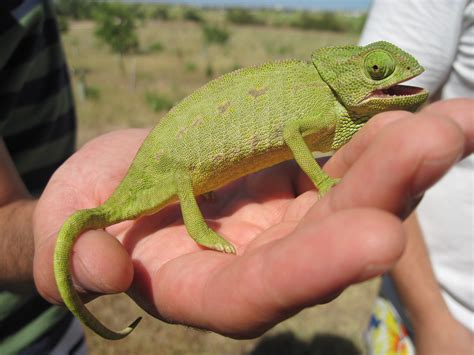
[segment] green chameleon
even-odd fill
[[[75,240],[85,230],[102,228],[124,221],[155,213],[170,203],[179,201],[185,225],[190,236],[199,244],[205,247],[228,253],[235,253],[235,248],[207,225],[194,196],[208,193],[240,177],[293,158],[313,182],[322,197],[339,181],[324,173],[313,157],[312,151],[326,152],[336,150],[346,143],[371,117],[380,112],[399,109],[414,111],[427,99],[428,92],[421,88],[397,85],[425,71],[412,56],[388,42],[377,42],[364,47],[350,46],[320,48],[313,53],[311,62],[292,60],[269,63],[228,73],[208,83],[181,101],[152,130],[140,148],[125,177],[107,201],[95,208],[77,211],[66,220],[58,235],[54,258],[54,273],[59,291],[66,305],[78,319],[104,338],[117,339],[125,337],[138,325],[140,317],[124,330],[115,332],[102,325],[85,307],[74,288],[70,272],[70,259]]]

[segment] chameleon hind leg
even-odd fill
[[[191,179],[188,174],[183,172],[182,174],[176,174],[175,182],[184,222],[188,232],[195,242],[205,247],[227,253],[236,253],[235,247],[221,236],[210,228],[206,223],[197,203],[193,191]]]

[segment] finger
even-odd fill
[[[401,119],[413,118],[414,114],[403,111],[391,111],[374,116],[348,143],[335,153],[334,157],[327,162],[324,169],[334,176],[342,176],[362,154],[382,128],[392,123]],[[425,107],[421,112],[451,119],[459,125],[463,131],[465,136],[465,145],[463,158],[474,151],[474,99],[454,99],[447,100],[439,101]],[[300,176],[300,193],[313,188],[308,179]]]
[[[439,101],[424,108],[422,112],[438,115],[447,116],[458,124],[465,134],[465,148],[462,156],[466,156],[474,151],[474,99],[453,99],[451,100],[447,100]]]
[[[158,315],[170,321],[212,330],[236,338],[257,336],[275,324],[306,307],[326,301],[342,289],[353,283],[362,281],[386,271],[401,255],[404,244],[403,231],[400,221],[387,213],[370,210],[353,210],[339,212],[322,221],[310,221],[299,227],[287,237],[266,245],[247,254],[237,257],[208,252],[204,254],[197,253],[168,262],[151,280],[153,302],[159,311]]]
[[[349,142],[336,152],[332,159],[330,159],[327,163],[324,169],[336,176],[343,176],[348,169],[353,165],[370,145],[378,134],[384,127],[402,119],[412,118],[414,114],[403,111],[392,111],[377,115],[370,119],[364,126]]]
[[[325,167],[328,171],[332,171],[339,176],[343,176],[346,172],[365,150],[373,140],[378,133],[386,126],[401,119],[412,119],[417,115],[404,111],[391,111],[374,116],[348,143],[335,153],[335,158],[330,160]],[[422,112],[427,114],[439,116],[451,119],[459,125],[465,134],[465,147],[464,156],[474,152],[474,99],[454,99],[449,100],[438,101],[425,107]]]
[[[84,232],[78,239],[73,248],[71,273],[76,287],[82,293],[90,292],[104,294],[109,294],[122,292],[128,289],[133,279],[133,267],[130,257],[117,239],[102,230]],[[57,289],[53,269],[53,257],[55,242],[55,238],[49,238],[46,242],[39,246],[35,253],[34,265],[35,279],[37,289],[44,298],[53,303],[61,303],[61,298]],[[91,299],[87,295],[85,299]]]
[[[465,135],[458,125],[448,118],[437,116],[427,113],[419,113],[416,118],[399,120],[385,127],[348,171],[339,185],[335,187],[327,197],[319,202],[317,208],[313,208],[305,218],[320,218],[338,210],[355,207],[371,207],[383,209],[402,217],[406,217],[411,211],[416,199],[433,184],[442,177],[463,154]]]
[[[342,177],[346,172],[363,153],[383,127],[401,119],[412,117],[414,114],[404,111],[392,111],[373,116],[355,136],[345,145],[338,150],[331,159],[324,164],[324,170],[334,177]],[[301,170],[296,183],[298,194],[314,189],[314,185]]]

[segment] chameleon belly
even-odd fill
[[[207,225],[194,196],[215,189],[239,177],[292,158],[313,182],[321,196],[339,181],[328,176],[315,161],[311,151],[326,151],[337,149],[348,141],[369,118],[380,112],[397,109],[414,110],[426,100],[428,93],[420,88],[408,88],[397,84],[420,74],[424,70],[412,56],[388,42],[377,42],[364,47],[350,46],[320,48],[313,53],[312,62],[292,61],[277,62],[235,71],[210,82],[190,95],[173,108],[168,114],[151,132],[142,145],[126,176],[111,196],[103,205],[90,209],[77,211],[66,220],[58,235],[54,258],[54,272],[59,291],[65,303],[75,316],[97,333],[108,339],[120,339],[128,335],[138,324],[139,318],[121,331],[110,330],[97,320],[85,307],[76,290],[70,274],[70,261],[75,240],[84,230],[103,228],[127,219],[132,219],[156,212],[171,202],[179,200],[184,222],[189,234],[199,245],[228,253],[235,253],[235,248]]]

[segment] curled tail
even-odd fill
[[[78,236],[85,230],[103,228],[111,224],[106,219],[105,211],[100,207],[92,209],[80,210],[69,217],[63,225],[58,235],[54,255],[54,270],[56,282],[61,296],[69,310],[83,323],[99,335],[110,340],[117,340],[126,337],[129,333],[133,331],[140,321],[141,317],[138,318],[127,327],[120,331],[116,332],[109,329],[96,319],[85,306],[79,296],[73,284],[70,269],[71,256],[73,246]]]

